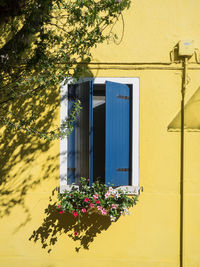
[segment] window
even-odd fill
[[[61,86],[61,121],[66,118],[73,106],[73,102],[77,99],[81,100],[82,109],[79,117],[75,124],[73,132],[68,139],[61,140],[60,145],[61,156],[60,157],[60,178],[61,176],[60,188],[61,192],[69,188],[69,185],[73,183],[78,184],[79,177],[85,177],[89,179],[90,186],[96,179],[101,179],[104,183],[119,187],[124,185],[130,193],[138,194],[139,190],[139,78],[86,78],[74,84],[72,81],[65,85]]]

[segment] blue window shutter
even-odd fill
[[[73,130],[68,139],[67,158],[67,167],[68,165],[67,174],[67,178],[68,184],[76,183],[75,182],[75,123],[73,123]],[[68,92],[68,117],[71,112],[72,112],[74,103],[75,101],[75,90],[74,85],[69,85]]]
[[[130,173],[130,97],[130,89],[127,85],[111,82],[106,82],[106,127],[105,162],[105,181],[107,185],[119,186],[122,185],[129,185]]]
[[[74,130],[68,140],[68,177],[69,181],[72,180],[76,183],[80,182],[79,181],[80,177],[84,177],[88,179],[92,185],[93,171],[93,108],[92,104],[93,88],[92,82],[84,82],[86,83],[77,84],[73,85],[73,87],[75,98],[80,100],[82,109],[81,109],[79,117],[75,124]],[[74,177],[71,173],[70,166],[74,171]],[[72,104],[69,100],[68,105],[69,110]],[[69,178],[71,174],[71,179]]]

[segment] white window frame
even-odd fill
[[[88,81],[93,81],[93,84],[105,84],[106,81],[115,82],[124,84],[128,84],[132,85],[132,128],[133,126],[132,135],[132,166],[134,166],[132,169],[132,186],[119,186],[127,191],[127,193],[130,194],[138,195],[140,191],[139,182],[139,78],[126,78],[122,77],[122,78],[99,77],[97,78],[84,78],[74,83],[80,83]],[[66,190],[70,190],[71,186],[67,184],[67,137],[60,140],[60,192],[62,193]],[[68,97],[67,99],[68,91],[68,86],[74,82],[73,79],[69,79],[67,83],[63,82],[61,85],[61,95],[60,118],[60,124],[62,121],[67,119],[68,111]]]

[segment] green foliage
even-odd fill
[[[12,112],[8,112],[12,117],[13,118],[9,120],[7,117],[2,117],[2,120],[6,126],[12,129],[17,130],[22,130],[28,135],[34,134],[36,136],[45,140],[51,141],[51,140],[64,138],[66,135],[68,138],[73,129],[73,123],[78,116],[82,108],[80,104],[82,103],[78,100],[74,102],[72,111],[67,119],[61,123],[61,127],[57,127],[57,128],[53,130],[48,132],[46,131],[40,131],[34,124],[36,117],[34,111],[34,107],[32,104],[32,113],[30,117],[26,119],[18,119],[18,122],[12,122],[14,115]]]
[[[72,127],[72,123],[79,111],[80,103],[76,103],[74,108],[73,115],[59,127],[49,132],[39,123],[35,124],[36,121],[40,121],[41,112],[37,112],[40,102],[40,97],[47,94],[49,90],[56,90],[56,86],[60,84],[63,80],[68,81],[67,77],[78,79],[88,72],[88,64],[92,60],[91,49],[109,38],[111,34],[112,25],[115,23],[122,11],[129,7],[131,0],[122,0],[120,3],[116,0],[7,0],[0,0],[0,24],[1,28],[0,51],[0,108],[5,112],[0,116],[1,122],[15,130],[22,130],[27,134],[32,134],[42,138],[50,140],[68,135]],[[21,106],[20,113],[16,115],[16,111],[9,111],[9,106],[21,99],[25,102],[30,101],[32,105]],[[37,97],[37,101],[32,99]]]
[[[123,214],[129,214],[128,209],[134,205],[136,205],[137,197],[128,197],[126,190],[112,188],[98,182],[93,183],[92,187],[88,186],[88,182],[85,178],[81,178],[80,184],[79,188],[72,186],[71,190],[67,191],[63,194],[59,194],[58,197],[59,200],[58,209],[60,213],[68,212],[73,214],[76,219],[80,222],[81,217],[86,213],[95,211],[103,215],[108,215],[111,221],[115,221]]]

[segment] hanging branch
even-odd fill
[[[18,0],[2,0],[0,4],[0,10],[6,11],[1,15],[0,24],[4,30],[1,34],[0,51],[0,110],[1,122],[14,130],[21,130],[29,134],[34,134],[40,138],[50,139],[61,138],[65,135],[68,135],[72,126],[74,120],[78,113],[79,104],[77,104],[73,111],[73,116],[69,118],[65,125],[65,130],[57,129],[49,132],[44,127],[40,125],[41,112],[38,112],[34,120],[29,120],[33,105],[36,110],[40,108],[45,116],[45,106],[52,105],[52,107],[59,104],[49,103],[52,90],[56,89],[66,77],[79,78],[88,72],[87,64],[80,65],[81,62],[87,63],[91,62],[92,58],[91,49],[101,43],[110,38],[112,34],[109,30],[124,10],[130,6],[130,0],[95,0]],[[17,119],[12,115],[17,113],[17,102],[20,107]],[[7,110],[16,109],[6,113],[1,111],[5,111],[5,104]],[[26,102],[31,100],[32,105],[27,105]],[[65,64],[58,64],[63,62],[69,62]],[[39,121],[36,126],[35,121]],[[50,115],[47,111],[46,116]]]

